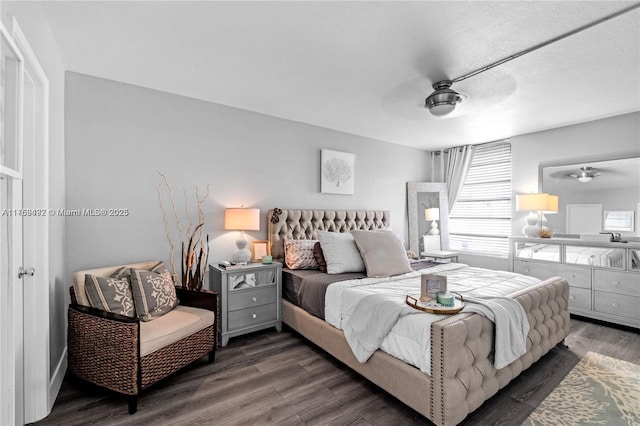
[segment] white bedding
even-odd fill
[[[325,299],[325,320],[336,328],[347,331],[353,315],[362,299],[372,294],[381,293],[385,294],[385,298],[377,303],[373,298],[371,303],[392,314],[390,319],[381,315],[371,315],[371,325],[365,321],[355,322],[356,327],[386,327],[392,320],[391,329],[378,345],[380,349],[418,368],[425,373],[430,373],[430,329],[431,323],[445,317],[416,310],[405,304],[406,294],[415,295],[420,294],[420,278],[421,272],[435,273],[448,276],[448,288],[469,297],[504,297],[541,281],[535,278],[508,272],[483,269],[455,263],[449,263],[389,278],[368,278],[334,283],[327,288]],[[356,357],[363,357],[371,347],[363,347],[361,353],[356,353]],[[361,304],[359,309],[365,309],[367,304]],[[371,342],[364,342],[366,346]]]

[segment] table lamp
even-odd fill
[[[426,208],[425,211],[425,220],[427,221],[431,220],[432,221],[431,225],[431,229],[426,233],[429,235],[439,235],[440,233],[438,226],[436,221],[440,219],[439,216],[439,208]]]
[[[233,254],[232,259],[235,262],[249,262],[251,259],[251,253],[249,249],[249,242],[244,231],[252,231],[259,230],[260,220],[260,210],[252,208],[229,208],[225,210],[224,229],[232,231],[241,231],[239,238],[236,241],[237,251]]]
[[[544,224],[546,220],[543,213],[557,213],[559,203],[559,199],[557,195],[553,195],[546,193],[532,193],[530,194],[522,194],[516,196],[516,207],[517,211],[528,211],[530,212],[526,219],[527,223],[522,230],[524,235],[528,237],[535,237],[540,236],[543,230],[548,230]]]

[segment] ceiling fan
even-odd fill
[[[581,183],[588,183],[592,181],[596,177],[601,175],[601,173],[597,171],[593,168],[588,166],[581,167],[577,173],[572,173],[567,176],[575,178]]]
[[[434,90],[425,100],[425,107],[428,108],[432,115],[436,117],[445,117],[452,113],[458,105],[469,97],[450,88],[453,84],[486,71],[531,52],[538,49],[573,35],[629,12],[640,7],[640,2],[631,6],[570,31],[517,53],[499,60],[486,66],[451,80],[447,79],[435,82],[432,86]]]

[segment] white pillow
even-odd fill
[[[336,274],[350,272],[361,272],[365,271],[365,266],[359,251],[351,234],[347,233],[342,233],[322,231],[317,231],[316,233],[319,241],[326,261],[328,274]]]
[[[391,231],[373,231],[355,230],[351,232],[365,264],[368,277],[386,277],[403,274],[412,271],[404,246],[396,234]]]

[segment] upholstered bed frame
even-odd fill
[[[569,329],[569,287],[566,279],[554,277],[513,295],[524,308],[530,324],[526,353],[507,367],[497,370],[492,366],[494,327],[492,322],[480,314],[464,313],[450,316],[431,325],[431,375],[427,374],[379,350],[365,363],[358,363],[347,343],[343,332],[283,299],[283,322],[345,364],[438,425],[456,425],[567,336]],[[378,229],[390,226],[389,211],[284,210],[276,209],[268,211],[269,239],[274,260],[284,258],[283,242],[284,238],[315,239],[317,229],[348,233],[352,229]]]

